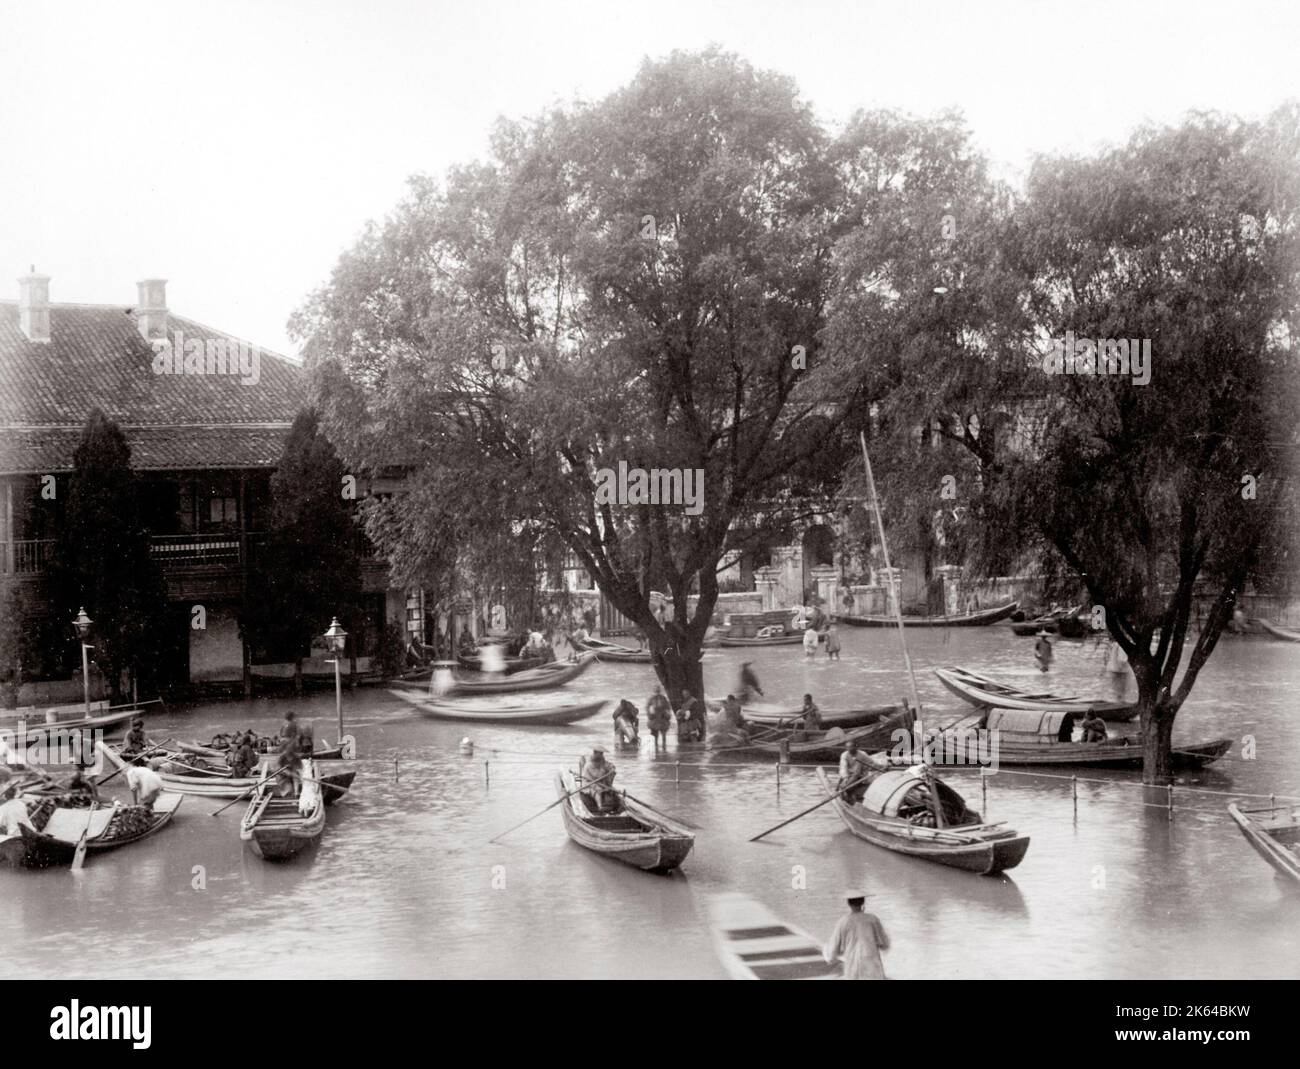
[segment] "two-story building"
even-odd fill
[[[170,614],[160,675],[169,685],[210,684],[248,686],[252,658],[238,635],[237,610],[246,592],[250,563],[268,518],[271,474],[280,457],[291,423],[305,400],[304,374],[295,362],[170,311],[163,279],[141,281],[132,306],[50,302],[48,277],[32,273],[19,280],[19,300],[0,300],[0,578],[18,583],[29,630],[37,637],[38,663],[27,667],[41,680],[27,700],[42,701],[61,697],[57,682],[79,671],[79,653],[68,624],[80,606],[53,604],[44,572],[62,513],[75,452],[88,413],[98,407],[121,426],[131,449],[131,466],[140,476],[141,508],[166,585]],[[368,652],[386,616],[400,620],[406,611],[403,594],[386,595],[386,567],[374,560],[364,570],[370,617],[357,636],[356,653]],[[197,605],[203,606],[202,627],[195,627]]]

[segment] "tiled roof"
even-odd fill
[[[50,304],[51,342],[32,343],[19,331],[17,302],[0,300],[0,472],[42,473],[69,470],[84,419],[97,406],[121,425],[132,448],[132,466],[144,470],[274,466],[291,423],[306,399],[302,369],[279,355],[259,349],[258,382],[245,384],[238,375],[154,374],[154,351],[139,333],[132,311],[124,306]],[[187,339],[238,340],[180,316],[170,315],[168,337],[178,331]]]

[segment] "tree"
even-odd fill
[[[1165,782],[1170,774],[1173,724],[1244,588],[1264,560],[1275,560],[1293,490],[1297,285],[1297,208],[1300,203],[1300,110],[1288,106],[1262,124],[1195,115],[1179,127],[1142,129],[1125,145],[1090,159],[1041,159],[1034,165],[1025,202],[1001,222],[995,242],[961,251],[959,300],[943,304],[931,345],[893,349],[904,364],[887,384],[888,410],[940,413],[935,429],[979,462],[971,499],[974,533],[987,561],[995,546],[1021,545],[1077,576],[1131,663],[1138,684],[1146,782]],[[837,298],[838,328],[889,341],[907,335],[918,304],[883,309],[859,283],[863,272],[849,269]],[[1212,611],[1192,636],[1194,596],[1205,584],[1214,592]],[[979,309],[997,309],[997,332],[980,329]]]
[[[26,664],[26,621],[22,600],[19,596],[18,583],[12,578],[0,580],[0,707],[11,709],[17,706],[19,690],[24,680]]]
[[[139,515],[136,478],[130,467],[130,448],[120,427],[97,408],[87,418],[74,458],[65,517],[54,542],[51,572],[56,604],[68,623],[82,606],[93,620],[94,659],[104,673],[112,704],[123,700],[123,678],[129,671],[132,681],[151,679],[149,666],[157,662],[165,621],[166,598],[162,577],[152,558],[149,534]]]
[[[657,673],[676,702],[684,689],[701,695],[700,645],[713,613],[723,558],[807,506],[801,495],[818,481],[807,461],[837,444],[845,395],[828,402],[818,388],[827,359],[819,348],[835,237],[848,225],[829,141],[786,77],[756,71],[732,56],[709,51],[645,63],[631,84],[594,105],[555,110],[530,123],[500,123],[489,162],[452,170],[444,186],[421,177],[384,226],[372,226],[293,321],[313,369],[323,425],[352,464],[405,464],[411,472],[412,493],[370,511],[369,529],[402,575],[513,542],[521,559],[568,549],[586,567],[607,599],[646,632]],[[700,505],[607,501],[598,488],[622,463],[633,469],[703,473]],[[650,590],[666,585],[672,610],[661,627],[650,609]],[[488,572],[501,554],[477,562]]]
[[[323,634],[334,616],[353,637],[361,627],[361,535],[356,518],[356,479],[341,462],[328,440],[320,434],[318,416],[308,409],[294,419],[278,466],[271,480],[271,512],[266,540],[255,552],[249,596],[240,611],[241,634],[250,645],[295,663],[295,689],[302,690],[302,660],[309,655],[313,639]]]

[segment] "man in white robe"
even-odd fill
[[[861,891],[850,891],[845,894],[850,911],[840,919],[825,946],[823,955],[828,964],[840,959],[843,963],[843,978],[858,980],[885,980],[880,951],[889,948],[888,937],[879,919],[873,914],[864,912],[865,893]]]

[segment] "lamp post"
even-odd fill
[[[89,634],[93,622],[86,612],[83,605],[73,619],[72,624],[81,647],[83,671],[83,682],[84,704],[86,718],[90,719],[90,693],[88,659],[88,651],[91,647],[85,641]]]
[[[324,636],[328,649],[335,653],[334,661],[336,672],[336,707],[338,734],[340,745],[342,745],[344,732],[343,725],[341,679],[341,660],[348,634],[340,625],[335,616]]]

